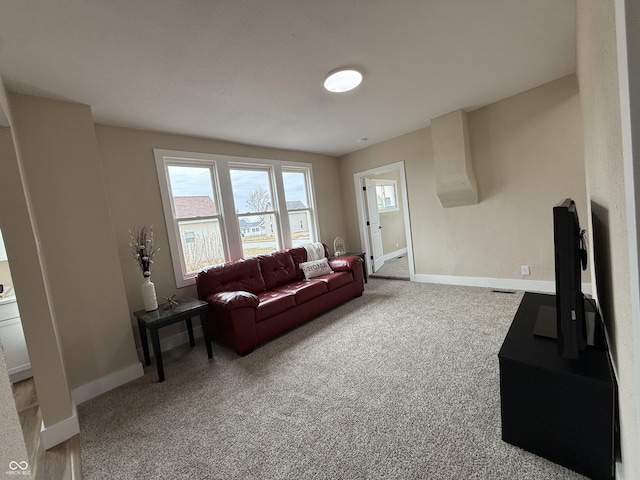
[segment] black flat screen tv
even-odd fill
[[[555,257],[556,312],[558,351],[563,358],[577,359],[586,347],[587,341],[587,330],[585,318],[584,299],[581,287],[581,271],[586,268],[587,258],[584,237],[585,232],[581,229],[575,203],[572,199],[565,199],[553,208],[554,253]]]

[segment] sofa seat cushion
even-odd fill
[[[256,309],[255,319],[256,323],[288,310],[295,308],[296,304],[295,299],[295,294],[291,292],[279,291],[266,291],[257,295],[259,303]]]
[[[298,280],[298,273],[292,255],[287,251],[280,251],[269,254],[257,256],[260,266],[260,270],[267,290],[271,290],[279,286],[287,284]]]
[[[275,290],[281,292],[292,293],[294,296],[296,304],[299,305],[324,294],[328,291],[328,286],[326,282],[319,281],[315,280],[303,280],[279,287]]]
[[[329,291],[332,291],[337,289],[352,282],[353,282],[353,275],[349,272],[334,272],[334,273],[321,276],[314,279],[316,281],[321,281],[326,283]]]

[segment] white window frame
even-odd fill
[[[305,175],[306,187],[308,196],[307,201],[309,205],[305,208],[288,210],[286,206],[286,196],[282,196],[285,209],[287,213],[287,219],[289,213],[302,212],[308,212],[310,238],[311,236],[311,242],[318,240],[313,240],[320,238],[317,228],[318,223],[315,217],[316,208],[315,207],[315,201],[312,177],[310,169],[303,168],[292,166],[284,166],[281,171],[284,172],[303,173]],[[288,238],[291,243],[292,242],[291,235],[291,231],[288,231]]]
[[[177,218],[170,190],[168,167],[173,166],[179,166],[203,168],[209,168],[211,172],[211,179],[215,198],[213,199],[218,211],[216,215],[209,217],[205,217],[201,219],[210,219],[219,221],[221,230],[225,259],[228,258],[228,244],[226,243],[225,224],[223,220],[217,168],[216,162],[212,159],[202,155],[196,154],[185,155],[184,152],[177,152],[154,149],[154,153],[165,219],[175,279],[178,288],[194,284],[197,272],[187,272],[180,236],[179,222],[187,219]]]
[[[184,261],[176,218],[173,209],[166,166],[176,164],[198,166],[211,166],[214,173],[214,190],[217,197],[217,205],[225,256],[225,260],[236,260],[242,257],[242,241],[238,218],[244,215],[236,213],[230,174],[230,168],[248,168],[269,169],[272,183],[272,195],[274,206],[274,217],[280,234],[276,234],[276,249],[292,248],[291,232],[282,175],[283,171],[300,171],[306,174],[309,207],[304,210],[309,212],[311,242],[320,240],[320,232],[313,183],[313,173],[312,164],[308,163],[266,159],[159,149],[153,149],[154,154],[174,273],[177,289],[195,284],[195,275],[185,275]]]

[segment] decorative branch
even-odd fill
[[[129,245],[137,265],[144,277],[151,277],[151,266],[154,256],[160,250],[154,246],[154,240],[153,227],[145,225],[129,231],[130,237],[130,241]]]

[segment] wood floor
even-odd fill
[[[13,393],[24,437],[32,474],[31,478],[46,480],[83,480],[81,468],[79,435],[76,435],[63,443],[45,451],[41,445],[40,432],[42,418],[34,385],[32,378],[13,384]]]

